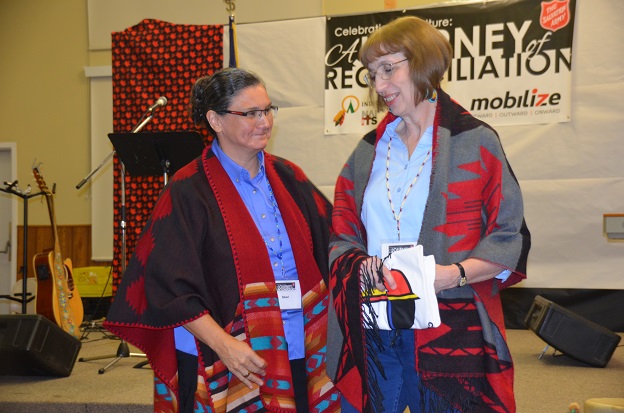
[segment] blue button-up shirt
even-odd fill
[[[252,178],[247,170],[237,164],[223,152],[216,140],[211,144],[213,151],[233,183],[255,223],[257,228],[265,242],[268,254],[276,281],[285,280],[297,280],[298,276],[291,244],[280,212],[266,177],[263,152],[258,153],[259,170],[256,176]],[[285,334],[288,347],[289,359],[305,358],[304,343],[304,322],[302,309],[297,310],[282,310],[282,317]],[[194,339],[182,326],[175,330],[176,345],[178,349],[192,354],[196,354]]]

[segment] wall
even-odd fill
[[[228,16],[221,0],[187,0],[181,9],[164,0],[137,0],[130,2],[122,0],[67,0],[62,3],[42,0],[1,0],[0,5],[0,32],[2,36],[0,74],[3,96],[0,102],[0,141],[16,141],[18,145],[18,177],[20,185],[33,184],[30,168],[35,158],[43,162],[42,171],[49,185],[57,184],[56,207],[57,222],[60,226],[91,224],[91,185],[77,191],[74,186],[91,171],[89,135],[89,84],[82,67],[110,65],[110,31],[122,30],[148,16],[183,23],[224,23]],[[535,232],[548,224],[549,216],[556,215],[561,221],[546,248],[533,248],[531,261],[547,263],[550,272],[593,274],[592,287],[609,288],[598,283],[601,279],[584,254],[575,254],[576,259],[566,259],[571,241],[591,249],[610,250],[611,262],[600,261],[602,267],[617,268],[621,258],[619,243],[607,242],[601,231],[602,213],[620,212],[621,199],[598,188],[591,181],[581,182],[582,186],[567,199],[542,183],[535,166],[559,161],[563,165],[554,178],[568,183],[578,165],[594,165],[597,177],[605,174],[621,183],[621,169],[604,162],[605,150],[611,154],[622,152],[622,145],[604,145],[603,137],[620,126],[610,119],[617,117],[618,97],[615,87],[621,87],[607,81],[617,77],[622,65],[622,46],[606,23],[585,31],[596,21],[609,22],[609,12],[619,3],[601,0],[590,6],[596,18],[585,20],[592,13],[579,7],[579,23],[575,37],[579,53],[575,55],[576,79],[592,79],[585,83],[573,103],[578,114],[585,114],[594,109],[590,102],[607,102],[610,109],[592,118],[603,121],[600,127],[580,128],[578,123],[519,128],[517,134],[546,133],[549,139],[534,139],[540,146],[545,142],[551,144],[531,156],[511,160],[528,194],[540,190],[549,203],[532,203],[532,198],[527,196],[527,211]],[[380,0],[305,2],[294,8],[289,0],[269,0],[265,2],[238,3],[237,18],[242,31],[244,23],[304,18],[324,14],[331,15],[382,10],[394,2]],[[30,224],[45,225],[49,222],[46,205],[37,198],[29,202]],[[395,1],[399,8],[435,3],[430,1]],[[512,154],[517,146],[507,130],[500,130],[510,144],[505,149]],[[583,204],[593,204],[598,211],[587,218]],[[604,42],[604,49],[586,47],[593,41]],[[587,222],[583,235],[578,228],[580,222]],[[568,136],[578,136],[579,142],[572,144]],[[580,155],[574,153],[579,144],[584,145]],[[603,35],[597,37],[594,30],[602,30]],[[621,193],[615,185],[612,193]],[[599,168],[596,159],[603,159]],[[280,41],[279,36],[274,37],[276,44]],[[611,55],[602,50],[614,50]],[[550,283],[552,278],[542,277]]]
[[[41,171],[50,189],[56,183],[56,199],[57,219],[59,224],[90,224],[90,203],[88,191],[76,191],[75,186],[89,170],[89,84],[83,73],[83,67],[88,64],[87,13],[86,2],[82,0],[47,1],[43,0],[1,0],[0,6],[0,88],[2,95],[0,102],[0,142],[17,142],[17,178],[23,190],[29,184],[37,188],[31,170],[34,162],[41,163]],[[33,198],[29,203],[29,223],[35,225],[49,224],[47,204],[39,198]],[[22,207],[20,200],[18,222],[23,222]]]
[[[67,225],[69,226],[57,227],[59,246],[63,260],[70,258],[71,260],[72,268],[96,266],[106,265],[105,264],[88,259],[91,246],[91,227],[87,225]],[[47,254],[54,249],[54,237],[52,229],[49,225],[37,226],[29,224],[27,236],[27,265],[28,269],[27,276],[31,278],[35,276],[32,260],[35,254]],[[20,269],[23,265],[23,245],[21,241],[17,246],[18,266]],[[18,239],[23,239],[23,227],[18,228]],[[21,273],[17,278],[18,280],[22,278]]]
[[[17,142],[17,176],[20,186],[34,185],[31,170],[34,161],[41,162],[42,172],[50,187],[56,183],[55,205],[58,225],[89,225],[91,221],[91,188],[85,184],[79,191],[74,187],[91,172],[89,79],[85,75],[84,66],[107,66],[111,65],[110,44],[101,44],[97,36],[102,35],[110,41],[110,32],[124,29],[139,22],[144,18],[157,18],[178,23],[225,24],[228,16],[223,0],[185,0],[182,8],[179,3],[163,0],[64,0],[60,1],[40,0],[0,0],[0,88],[2,95],[0,102],[0,142]],[[436,3],[435,1],[411,0],[321,0],[312,1],[266,0],[261,2],[251,1],[238,1],[236,10],[237,22],[242,23],[291,19],[332,14],[355,13]],[[29,223],[33,225],[49,225],[47,205],[37,199],[29,201]],[[23,222],[22,209],[20,204],[18,222]]]
[[[0,142],[17,142],[19,186],[34,185],[31,170],[34,159],[43,162],[42,171],[49,185],[56,184],[56,215],[59,228],[91,225],[91,185],[77,191],[74,186],[91,171],[90,148],[90,90],[84,67],[107,66],[111,64],[110,45],[93,42],[110,39],[110,32],[124,29],[146,18],[158,18],[178,23],[224,24],[228,16],[222,0],[184,0],[184,6],[165,0],[132,0],[0,0],[0,84],[3,93],[0,102]],[[539,279],[534,262],[542,262],[549,266],[549,270],[563,278],[571,274],[585,274],[586,288],[611,288],[600,284],[602,277],[593,265],[610,266],[615,276],[621,272],[621,243],[606,241],[601,233],[600,214],[588,218],[581,207],[592,204],[602,212],[622,212],[621,168],[610,167],[610,176],[619,180],[611,195],[600,192],[589,181],[569,199],[562,197],[550,188],[546,188],[533,176],[537,170],[531,166],[556,160],[568,168],[560,168],[562,182],[569,180],[568,170],[587,163],[594,166],[597,175],[605,173],[604,152],[617,153],[622,151],[623,145],[605,145],[601,140],[607,130],[622,130],[618,123],[610,121],[619,115],[621,104],[621,71],[624,53],[616,31],[622,29],[614,22],[624,2],[602,0],[587,3],[579,1],[579,24],[575,36],[584,53],[575,56],[574,64],[581,68],[585,79],[594,79],[583,87],[573,104],[577,114],[595,110],[587,100],[578,100],[582,96],[591,96],[608,108],[594,120],[602,122],[601,127],[581,128],[575,123],[565,124],[566,133],[550,134],[551,150],[538,150],[533,157],[512,161],[524,181],[523,188],[539,190],[553,201],[546,204],[527,203],[529,224],[536,229],[549,225],[543,211],[549,211],[558,218],[556,223],[561,230],[553,242],[541,241],[543,247],[533,248],[531,255],[531,280]],[[325,15],[353,14],[442,3],[438,1],[398,0],[319,0],[313,1],[269,0],[260,2],[238,0],[237,21],[243,23],[284,20]],[[583,238],[578,221],[587,222],[584,245],[589,253],[608,248],[614,251],[612,263],[589,259],[583,253],[568,261],[569,244]],[[29,222],[34,228],[49,225],[47,206],[37,198],[29,201]],[[576,158],[573,154],[574,146],[565,138],[571,134],[578,136],[589,149]],[[507,139],[513,143],[505,148],[512,153],[515,149],[512,136]],[[586,47],[593,41],[601,42],[601,48]],[[552,132],[557,126],[542,125],[541,129]],[[20,200],[18,223],[23,220]],[[620,79],[617,85],[607,81],[614,78]],[[528,134],[531,128],[527,127],[519,134]],[[72,257],[74,261],[86,258]],[[603,202],[607,195],[610,203]]]

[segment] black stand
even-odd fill
[[[150,133],[110,133],[109,137],[120,159],[129,173],[135,176],[157,176],[162,175],[164,184],[166,185],[170,174],[174,173],[179,169],[190,162],[201,154],[205,146],[198,132],[152,132]]]
[[[0,299],[7,299],[22,303],[22,314],[27,314],[27,303],[35,299],[35,296],[27,297],[32,294],[27,293],[27,263],[28,259],[27,254],[28,214],[28,200],[34,197],[43,195],[43,192],[39,192],[34,194],[30,194],[31,188],[29,184],[25,191],[21,191],[18,186],[18,181],[17,180],[11,183],[5,181],[6,188],[0,188],[0,191],[16,195],[24,200],[23,209],[24,220],[23,229],[23,259],[21,271],[22,277],[22,293],[20,298],[10,295],[0,295]]]
[[[167,184],[169,175],[174,173],[183,166],[200,156],[205,146],[198,132],[170,132],[138,133],[134,132],[128,133],[110,133],[109,137],[122,164],[122,184],[125,178],[126,169],[131,175],[140,176],[163,176],[164,185]],[[108,365],[98,371],[100,375],[122,358],[135,357],[146,357],[141,353],[131,353],[127,343],[122,340],[115,355],[110,355],[79,359],[80,362],[108,358],[114,358]],[[122,185],[121,225],[122,231],[122,275],[125,271],[126,256],[125,245],[125,186]],[[149,361],[143,361],[133,367],[140,368],[146,365]]]
[[[103,374],[111,367],[117,362],[123,358],[136,357],[145,357],[146,355],[142,353],[134,353],[130,352],[128,344],[123,339],[119,345],[116,354],[112,355],[97,356],[93,357],[85,358],[79,358],[78,362],[85,362],[89,361],[105,359],[110,358],[114,359],[104,367],[99,369],[98,372],[99,374]],[[134,366],[134,368],[141,368],[149,362],[145,361]]]

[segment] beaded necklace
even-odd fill
[[[392,135],[390,135],[386,160],[386,170],[385,179],[388,199],[393,216],[397,224],[397,237],[400,242],[400,219],[403,209],[405,203],[407,198],[410,193],[412,188],[416,183],[432,151],[432,147],[430,147],[423,162],[422,163],[415,177],[411,183],[404,196],[399,209],[398,214],[395,211],[394,205],[392,201],[391,192],[389,182],[389,173],[390,151],[391,147]]]
[[[277,206],[273,191],[267,176],[265,175],[266,182],[269,190],[270,198],[273,208],[275,222],[279,243],[279,252],[277,252],[268,244],[267,240],[263,237],[266,247],[280,260],[281,264],[282,273],[282,277],[285,277],[285,271],[283,259],[283,249],[282,238],[278,218],[277,210]]]

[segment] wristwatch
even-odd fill
[[[463,267],[460,263],[452,263],[457,266],[460,272],[460,279],[459,279],[457,287],[462,287],[466,285],[467,284],[467,280],[464,268]]]

